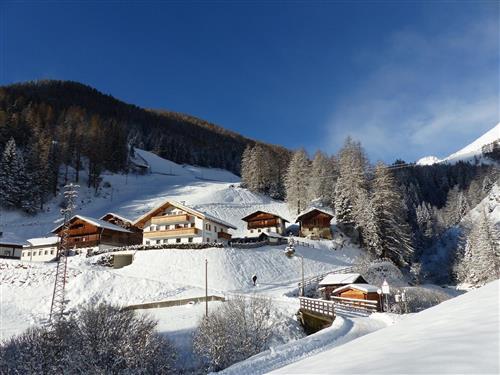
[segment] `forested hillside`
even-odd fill
[[[242,155],[246,146],[257,144],[271,154],[274,159],[288,158],[290,152],[282,147],[257,142],[203,120],[187,115],[166,111],[154,111],[127,104],[80,83],[64,81],[37,81],[0,87],[0,153],[10,153],[4,160],[4,180],[6,184],[13,180],[36,197],[35,202],[23,200],[14,190],[15,199],[3,199],[2,206],[24,208],[29,211],[43,204],[47,197],[56,192],[59,167],[76,169],[76,182],[79,182],[81,173],[85,170],[87,184],[98,187],[102,170],[117,172],[127,170],[129,145],[149,150],[176,163],[222,168],[239,174]]]

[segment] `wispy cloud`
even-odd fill
[[[389,162],[400,156],[409,161],[431,154],[444,156],[460,148],[492,127],[499,121],[499,52],[500,34],[498,18],[490,15],[476,23],[452,27],[436,36],[428,35],[412,30],[402,30],[393,34],[386,42],[384,49],[376,51],[362,51],[358,58],[366,63],[367,75],[361,84],[356,86],[335,104],[333,113],[326,126],[329,135],[327,147],[332,151],[339,147],[346,136],[350,135],[361,141],[372,159],[384,159]]]

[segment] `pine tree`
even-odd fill
[[[292,212],[300,213],[302,211],[308,206],[309,202],[308,197],[310,170],[310,162],[304,149],[300,149],[294,153],[291,159],[285,179],[286,199],[289,207]]]
[[[475,285],[482,285],[492,280],[500,278],[500,237],[498,233],[490,222],[485,211],[482,211],[478,219],[474,222],[467,236],[463,253],[459,253],[457,261],[458,265],[454,268],[458,281],[465,282]]]
[[[360,196],[366,196],[368,191],[366,174],[367,172],[368,162],[364,152],[359,142],[354,141],[348,136],[343,147],[340,151],[338,159],[338,170],[339,176],[336,182],[334,203],[337,223],[347,226],[356,227],[359,222],[363,219],[363,214],[359,210],[363,206],[357,203]]]
[[[375,169],[372,185],[372,194],[371,205],[374,212],[377,242],[380,249],[375,251],[383,257],[389,258],[397,264],[401,266],[405,266],[411,261],[414,250],[412,241],[410,228],[406,221],[406,212],[400,192],[391,173],[384,164],[378,163]]]
[[[309,193],[311,201],[318,200],[325,205],[332,205],[334,196],[336,178],[337,178],[333,160],[331,159],[321,151],[317,151],[313,159],[311,166],[311,177]]]
[[[24,161],[21,154],[17,150],[15,141],[12,137],[7,143],[0,162],[0,201],[1,205],[7,208],[17,208],[22,207],[24,192],[27,181],[25,171]]]

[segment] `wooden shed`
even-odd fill
[[[328,300],[333,291],[341,287],[351,284],[367,284],[367,281],[358,273],[342,273],[332,274],[334,273],[326,275],[318,284],[318,289],[323,298]]]
[[[333,214],[321,209],[316,208],[312,208],[299,215],[296,220],[299,224],[299,236],[302,237],[333,239],[330,223],[333,218]]]
[[[377,292],[379,287],[374,285],[368,284],[350,284],[338,288],[332,291],[331,296],[332,298],[336,297],[353,299],[366,300],[376,301],[378,310],[380,311],[380,297]]]

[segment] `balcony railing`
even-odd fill
[[[218,232],[218,239],[232,240],[230,239],[232,238],[231,234],[224,232]]]
[[[177,215],[170,215],[153,217],[150,222],[157,225],[166,224],[170,224],[188,222],[190,221],[190,216],[186,214],[181,214]]]
[[[166,230],[161,230],[145,232],[144,231],[143,236],[146,238],[166,238],[170,237],[189,236],[193,236],[199,234],[200,230],[198,228],[194,228],[190,227],[192,228],[182,228]]]

